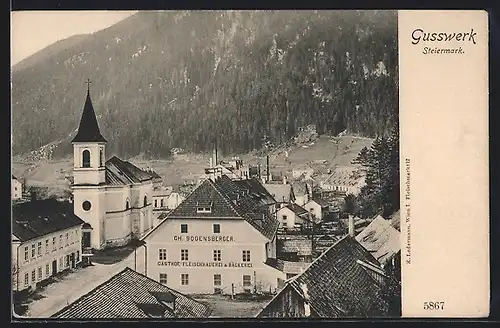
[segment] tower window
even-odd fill
[[[103,167],[104,159],[104,154],[103,149],[100,149],[100,167]]]
[[[91,209],[91,203],[88,201],[84,201],[82,204],[82,206],[83,210],[88,211]]]
[[[128,210],[130,206],[129,207],[129,202],[127,199],[126,204],[126,210]]]
[[[146,207],[147,205],[147,196],[144,196],[144,205],[142,206]]]
[[[85,168],[87,168],[91,166],[90,163],[90,151],[88,150],[84,150],[82,153],[82,166]]]

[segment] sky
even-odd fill
[[[20,11],[11,13],[11,66],[15,65],[16,63],[53,43],[76,34],[86,34],[95,32],[108,27],[126,18],[135,13],[135,11]]]

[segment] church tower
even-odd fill
[[[87,81],[87,94],[82,115],[76,136],[72,139],[74,160],[73,171],[73,179],[74,213],[92,226],[91,243],[92,247],[99,249],[104,242],[104,218],[106,210],[106,184],[105,151],[107,142],[100,132],[94,109],[91,100],[89,86],[91,81]]]

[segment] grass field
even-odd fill
[[[296,145],[285,148],[288,152],[288,159],[285,155],[285,149],[279,149],[271,152],[270,157],[271,171],[288,171],[296,167],[306,164],[310,164],[314,167],[314,161],[321,160],[326,160],[328,164],[323,164],[324,167],[330,167],[334,165],[349,165],[363,147],[371,145],[372,139],[347,136],[333,139],[327,136],[322,136],[314,142],[306,145]],[[163,177],[166,185],[182,184],[184,178],[192,176],[193,178],[198,174],[202,174],[205,168],[209,163],[209,154],[189,154],[176,156],[173,160],[147,160],[138,157],[129,160],[140,168],[150,167]],[[68,189],[69,184],[64,177],[72,174],[72,157],[67,159],[30,163],[17,161],[13,161],[13,174],[20,177],[25,177],[28,185],[47,186],[45,187]],[[262,170],[265,170],[265,158],[258,158],[252,153],[240,156],[244,163],[255,164],[260,161]],[[230,159],[229,155],[221,159]]]

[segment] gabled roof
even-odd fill
[[[294,203],[293,203],[285,206],[285,207],[294,212],[297,216],[303,215],[308,213],[309,212],[302,207],[301,206]]]
[[[128,161],[124,161],[115,156],[114,156],[105,162],[106,170],[106,183],[109,185],[126,185],[136,183],[140,183],[145,181],[152,180],[151,175],[147,172],[142,170]]]
[[[320,198],[315,198],[311,199],[308,203],[313,201],[315,202],[323,208],[325,207],[329,207],[329,203],[327,201]]]
[[[268,183],[264,185],[264,186],[268,192],[268,193],[272,195],[277,202],[283,202],[287,203],[294,200],[293,190],[291,184],[282,184],[284,183],[276,184],[272,184]]]
[[[228,177],[224,175],[214,181],[208,179],[204,180],[178,207],[168,214],[166,220],[178,218],[209,219],[243,219],[268,239],[272,240],[278,227],[278,221],[269,214],[269,209],[262,206],[260,195],[253,193],[252,190],[244,188],[244,184],[237,184]],[[197,207],[211,207],[210,213],[197,213]],[[163,222],[150,232],[156,230]]]
[[[276,203],[276,200],[263,185],[257,178],[250,178],[252,179],[236,180],[232,181],[242,189],[249,190],[252,195],[253,199],[259,200],[262,205],[271,205]]]
[[[284,295],[285,290],[291,288],[310,306],[311,312],[320,317],[326,318],[349,317],[367,317],[382,316],[386,314],[388,309],[388,304],[382,297],[383,292],[381,284],[374,278],[375,276],[384,277],[378,261],[351,236],[345,236],[328,249],[306,268],[304,272],[292,279],[264,309],[257,315],[262,317],[266,310],[273,302],[281,301],[280,294]]]
[[[12,232],[21,242],[31,240],[49,234],[74,227],[83,225],[84,221],[73,213],[73,204],[66,202],[61,202],[54,199],[46,199],[44,200],[36,200],[29,202],[14,204],[12,208],[13,221]]]
[[[207,318],[211,311],[208,306],[157,282],[127,267],[119,273],[63,309],[51,317],[57,318],[80,319],[100,319],[111,318],[115,319],[126,318],[148,318],[152,315],[158,315],[161,309],[165,318]],[[164,302],[175,301],[174,309],[164,304]]]
[[[367,249],[381,264],[385,264],[389,260],[401,249],[400,242],[400,233],[390,225],[390,222],[379,215],[364,229],[355,237],[357,241]]]
[[[82,115],[76,136],[73,138],[72,142],[106,142],[106,139],[101,135],[95,113],[90,96],[89,90],[87,90],[87,95]]]

